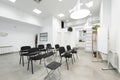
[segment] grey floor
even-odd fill
[[[61,76],[61,80],[120,80],[120,74],[118,74],[118,72],[113,70],[105,71],[101,70],[101,68],[106,68],[107,66],[108,65],[104,62],[92,62],[91,59],[92,61],[91,57],[91,53],[87,53],[82,50],[78,50],[79,57],[72,65],[71,60],[69,60],[69,64],[70,68],[69,70],[66,69],[66,65],[63,59],[63,63],[61,67],[60,68]],[[39,64],[39,61],[34,62],[34,74],[31,73],[31,70],[27,71],[27,60],[24,62],[26,62],[24,68],[23,66],[19,64],[19,57],[18,53],[13,53],[15,54],[9,54],[0,56],[0,80],[44,80],[44,78],[47,74],[46,68],[44,67],[43,62],[42,60],[42,64]],[[50,61],[50,59],[47,60]],[[57,59],[58,61],[58,58]]]

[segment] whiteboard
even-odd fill
[[[108,52],[108,31],[107,27],[102,27],[98,28],[98,32],[97,30],[98,34],[97,32],[97,38],[98,42],[97,40],[98,44],[97,42],[98,46],[98,51],[103,52],[101,53],[107,54]]]

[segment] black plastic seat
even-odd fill
[[[22,59],[22,64],[24,67],[24,56],[28,56],[27,57],[29,56],[28,51],[28,50],[32,48],[29,46],[22,46],[19,52],[20,56],[20,61],[19,62],[21,65],[21,61]]]
[[[30,48],[32,49],[28,50],[29,53],[29,57],[27,70],[29,70],[29,65],[31,61],[31,65],[32,75],[34,73],[33,70],[33,61],[36,60],[34,61],[39,60],[40,60],[40,63],[42,58],[43,58],[43,55],[38,53],[40,52],[38,48]]]
[[[60,78],[58,79],[58,76],[54,75],[53,75],[56,69],[57,70],[58,68],[59,75],[58,73],[59,77],[61,76],[61,74],[59,68],[61,65],[61,63],[54,61],[50,63],[46,66],[46,69],[49,69],[52,71],[48,72],[48,70],[47,70],[48,74],[47,75],[44,79],[45,80],[53,80],[54,77],[55,80],[60,80]]]
[[[61,63],[55,62],[56,61],[52,62],[46,66],[48,68],[52,70],[54,70],[61,66]]]
[[[77,51],[75,49],[71,49],[71,46],[69,45],[67,45],[67,51],[71,51],[74,55],[74,53],[77,54]]]
[[[65,51],[65,48],[64,47],[60,47],[59,49],[59,53],[61,58],[60,63],[62,63],[62,57],[65,57],[67,66],[67,69],[69,69],[68,62],[68,58],[71,58],[73,64],[72,53],[71,55],[69,51]]]
[[[73,49],[72,50],[70,45],[68,45],[66,46],[67,50],[67,51],[71,52],[73,54],[76,54],[76,57],[78,57],[77,52],[77,50]],[[73,55],[74,59],[75,61],[75,59],[74,55]]]
[[[48,44],[47,43],[46,48],[48,51],[52,49],[55,49],[50,45],[52,44]]]
[[[52,52],[50,52],[43,54],[43,58],[46,58],[51,56],[54,55],[54,52],[50,51]]]
[[[60,47],[59,44],[56,44],[55,47],[56,50],[59,50]]]
[[[38,45],[38,49],[42,52],[45,52],[46,50],[43,44],[39,44],[41,45]]]

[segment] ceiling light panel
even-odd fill
[[[63,17],[66,16],[62,13],[58,14],[59,17]]]
[[[38,9],[34,9],[33,12],[37,14],[39,14],[43,12]]]
[[[15,0],[9,0],[10,2],[15,3],[17,1]]]
[[[86,6],[90,8],[91,7],[93,6],[93,1],[89,1],[91,2],[86,3]]]
[[[64,0],[59,0],[60,2]]]

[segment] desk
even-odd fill
[[[12,46],[0,46],[0,54],[3,54],[12,52]]]

